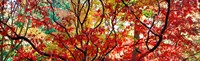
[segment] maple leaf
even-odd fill
[[[28,60],[39,61],[37,60],[52,61],[54,60],[59,61],[104,61],[130,61],[134,60],[139,61],[149,61],[147,60],[159,61],[174,60],[172,61],[191,60],[198,60],[199,59],[198,55],[200,50],[199,42],[198,25],[199,15],[198,0],[146,0],[81,0],[73,0],[69,1],[65,0],[20,0],[12,1],[8,0],[0,1],[0,7],[5,7],[0,10],[0,34],[1,39],[0,44],[0,52],[4,52],[0,57],[4,57],[0,61],[7,61],[13,59],[14,61],[23,60],[27,61]]]

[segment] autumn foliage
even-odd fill
[[[170,60],[172,61],[189,60],[196,61],[200,60],[200,32],[199,28],[200,22],[200,0],[1,0],[0,5],[0,61],[150,61],[148,60],[157,61],[166,61]]]

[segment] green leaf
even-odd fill
[[[36,18],[42,19],[43,17],[44,16],[37,11],[35,10],[31,12],[37,15]]]
[[[0,39],[4,38],[2,37],[4,36],[0,35]]]
[[[49,4],[41,2],[39,2],[38,6],[49,6]]]
[[[137,1],[135,0],[130,0],[131,3],[135,3]]]
[[[56,1],[54,0],[52,0],[52,6],[55,6]]]
[[[49,9],[48,12],[49,10],[49,17],[52,23],[54,23],[54,21],[52,20],[58,21],[60,17],[56,16],[56,12],[54,12],[54,15],[52,11],[51,13]],[[53,20],[53,18],[54,18],[54,19]]]
[[[151,10],[149,11],[143,10],[142,13],[144,15],[147,17],[152,17],[153,15],[153,11]]]
[[[130,1],[125,1],[125,2],[127,5],[132,4],[133,4],[137,1],[135,0],[128,0]],[[121,5],[123,8],[125,6],[122,2]]]
[[[7,56],[6,55],[8,52],[4,50],[3,51],[3,56]]]
[[[37,61],[43,61],[41,60],[45,57],[39,56],[37,57]]]
[[[70,8],[70,6],[69,2],[64,0],[65,1],[59,1],[61,0],[55,1],[57,0],[52,0],[52,6],[60,9],[65,10]]]
[[[28,20],[28,27],[31,23],[31,20]]]
[[[45,31],[44,26],[42,26],[38,28],[42,31]]]
[[[1,19],[2,15],[0,15],[0,22],[2,19],[2,17]]]
[[[18,45],[17,47],[16,45],[16,50],[17,50],[23,45]]]
[[[13,61],[12,58],[8,58],[7,61]]]
[[[45,31],[45,34],[49,34],[53,32],[57,32],[56,31],[53,27],[52,29],[48,30]]]
[[[53,32],[57,32],[56,31],[54,28],[50,29],[46,29],[48,30],[44,29],[44,27],[42,27],[38,28],[46,34],[49,34]]]
[[[69,2],[64,2],[66,8],[69,9],[70,9],[70,5]]]
[[[16,26],[21,28],[22,26],[23,28],[23,23],[18,21],[19,22],[15,22],[15,24]]]

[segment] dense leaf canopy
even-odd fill
[[[0,0],[0,61],[101,61],[150,61],[148,60],[157,61],[186,61],[184,60],[199,61],[200,59],[200,0]]]

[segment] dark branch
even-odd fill
[[[159,46],[163,39],[163,35],[167,27],[168,23],[169,16],[170,12],[170,0],[167,0],[168,5],[167,12],[165,20],[165,23],[163,29],[162,28],[161,32],[159,36],[159,39],[155,46],[147,52],[142,55],[141,56],[139,59],[139,60],[147,55],[152,52]]]
[[[67,34],[70,39],[71,37],[69,33],[65,27],[66,26],[64,26],[57,22],[55,18],[55,14],[54,9],[50,1],[48,0],[47,0],[48,2],[51,6],[51,8],[53,12],[53,21],[58,25],[64,29],[65,29],[65,31]]]
[[[123,1],[125,0],[122,0],[123,3],[131,12],[140,23],[147,28],[150,29],[150,27],[149,27],[144,23],[141,21],[140,20],[135,14],[133,10]],[[150,31],[150,32],[157,36],[160,36],[151,30]]]
[[[27,38],[23,36],[12,37],[8,35],[7,36],[7,37],[13,40],[17,40],[21,39],[29,43],[35,51],[37,51],[39,54],[50,57],[53,56],[51,57],[56,57],[61,59],[65,61],[67,61],[67,59],[63,58],[63,57],[56,54],[50,54],[43,52],[36,48],[36,46],[31,42],[32,41]]]
[[[88,0],[88,7],[86,13],[86,14],[82,23],[81,24],[82,27],[85,22],[88,16],[90,8],[90,0]]]
[[[101,17],[102,17],[99,24],[93,28],[95,29],[100,26],[103,21],[105,13],[104,14],[105,11],[104,4],[102,0],[98,0],[100,1],[102,6],[102,11],[103,9],[102,13]]]

